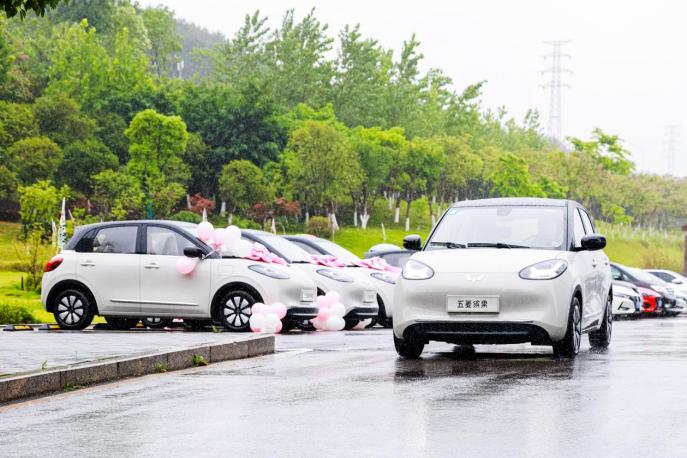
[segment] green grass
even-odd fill
[[[14,271],[0,271],[0,304],[7,305],[11,307],[22,307],[26,309],[33,315],[37,322],[46,323],[54,323],[54,316],[44,310],[40,301],[40,294],[37,292],[20,290],[21,280],[23,275],[25,279],[26,274]]]

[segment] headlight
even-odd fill
[[[434,274],[432,268],[421,262],[413,260],[409,260],[403,268],[402,273],[403,278],[410,280],[422,280],[431,278]]]
[[[548,260],[526,267],[519,272],[519,276],[524,279],[535,280],[548,280],[558,278],[567,268],[567,262],[560,260]]]
[[[291,277],[284,271],[265,264],[256,264],[248,266],[249,269],[260,274],[276,279],[285,280]]]
[[[388,274],[380,272],[375,272],[370,274],[370,276],[378,280],[386,282],[390,284],[395,284],[396,282],[396,278]]]
[[[353,278],[346,274],[342,272],[336,270],[330,269],[320,269],[315,272],[321,275],[336,281],[343,282],[353,282]]]
[[[666,294],[666,296],[669,292],[667,288],[663,286],[659,285],[650,285],[651,288],[658,292],[662,294]]]

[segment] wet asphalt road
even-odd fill
[[[687,447],[687,318],[617,322],[611,350],[593,353],[586,344],[575,361],[554,360],[546,347],[517,346],[499,347],[478,346],[474,357],[453,350],[452,346],[437,344],[427,347],[422,361],[397,360],[388,330],[278,336],[278,353],[270,356],[118,382],[0,408],[0,456],[60,455],[69,456],[324,456],[595,456],[685,456]]]

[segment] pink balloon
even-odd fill
[[[282,322],[279,322],[276,327],[275,329],[275,333],[280,333],[282,331],[283,327],[283,326]]]
[[[255,315],[256,314],[265,314],[269,313],[267,309],[266,311],[267,306],[264,304],[259,302],[254,304],[251,308],[251,313]]]
[[[222,228],[217,228],[219,229],[215,229],[212,238],[213,239],[216,246],[220,247],[225,244],[226,236],[226,230]]]
[[[284,318],[286,318],[285,317],[287,313],[287,309],[286,307],[283,303],[277,302],[271,305],[271,312],[276,314],[279,318],[280,320]]]
[[[187,275],[191,274],[194,270],[196,266],[196,260],[188,257],[181,257],[177,260],[176,267],[177,271],[182,274]]]
[[[330,317],[331,313],[329,308],[320,308],[318,312],[317,319],[322,322],[326,322],[326,320]]]
[[[317,306],[320,308],[326,308],[330,306],[330,305],[327,299],[326,300],[326,296],[317,296],[315,301]]]
[[[199,223],[197,229],[198,237],[203,241],[208,241],[213,237],[214,233],[214,228],[212,224],[206,221]]]
[[[340,295],[338,292],[334,291],[329,291],[325,296],[330,306],[336,303],[340,302]]]

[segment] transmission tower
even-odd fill
[[[551,51],[541,57],[551,65],[539,72],[543,75],[550,75],[550,80],[545,84],[541,86],[549,92],[549,107],[547,132],[548,136],[562,142],[561,92],[562,88],[567,88],[571,87],[563,80],[563,74],[571,74],[572,71],[562,66],[562,60],[571,58],[569,54],[566,54],[561,51],[562,47],[570,42],[570,40],[556,40],[552,41],[545,41],[544,44],[551,47]]]
[[[676,166],[676,159],[679,143],[679,133],[677,125],[667,125],[664,141],[664,147],[666,158],[667,174],[677,175]]]

